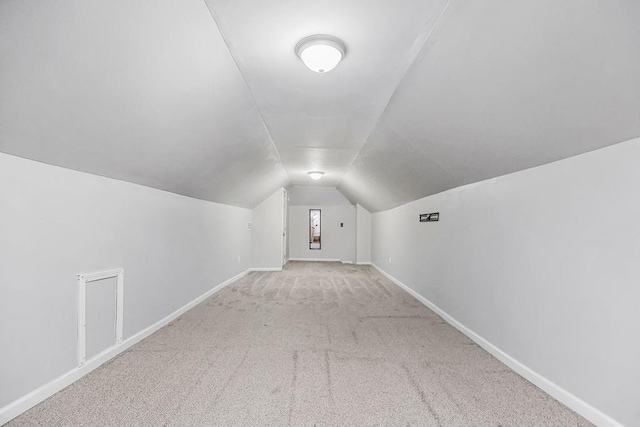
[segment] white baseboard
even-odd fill
[[[374,265],[370,262],[358,262],[355,264],[360,265]]]
[[[430,301],[388,273],[375,264],[371,263],[379,272],[410,294],[480,346],[514,371],[586,419],[598,426],[622,427],[622,424],[602,412],[528,367],[501,350],[476,333],[466,327]]]
[[[353,260],[330,259],[305,258],[288,258],[286,262],[293,261],[321,262],[340,262],[344,264],[354,264]],[[281,271],[283,268],[250,268],[249,271]],[[371,265],[371,263],[358,263],[361,264],[366,264]]]
[[[221,283],[154,324],[128,338],[121,343],[106,350],[89,360],[84,365],[73,369],[3,407],[0,410],[0,425],[3,425],[54,394],[86,375],[114,357],[126,350],[158,330],[233,282],[245,276],[249,270],[245,271]]]

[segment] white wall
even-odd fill
[[[350,205],[338,206],[289,206],[289,241],[290,259],[340,260],[348,262],[355,262],[355,244],[356,220],[355,207]],[[321,209],[321,250],[309,250],[309,209]],[[340,227],[340,223],[344,223],[344,227]]]
[[[359,204],[356,207],[356,220],[357,224],[356,239],[356,263],[371,263],[371,213]]]
[[[344,195],[335,188],[327,187],[305,187],[295,186],[288,189],[290,206],[303,206],[314,205],[329,206],[348,205],[353,205]]]
[[[640,339],[640,151],[640,139],[631,141],[546,165],[437,194],[373,216],[372,262],[432,302],[458,321],[515,359],[624,425],[640,425]],[[440,222],[418,223],[418,214],[440,211]]]
[[[255,269],[281,269],[283,264],[283,230],[285,210],[284,200],[285,196],[285,190],[280,188],[252,210],[251,252],[252,256],[251,261],[251,267]]]
[[[133,184],[52,166],[7,155],[0,155],[0,408],[76,367],[77,306],[76,275],[123,267],[125,272],[124,307],[124,337],[128,338],[163,318],[227,279],[249,268],[250,234],[245,227],[251,216],[251,210],[197,200]]]

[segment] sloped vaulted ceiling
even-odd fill
[[[633,0],[525,0],[519,1],[407,0],[400,2],[377,0],[166,0],[60,1],[0,0],[0,151],[217,202],[253,207],[280,186],[332,186],[374,212],[464,184],[528,168],[640,136],[640,2]],[[317,74],[306,69],[293,52],[297,40],[315,33],[328,33],[343,39],[347,46],[346,59],[328,74]],[[320,182],[311,181],[305,172],[316,169],[327,172]]]
[[[77,0],[43,1],[1,0],[0,5],[0,151],[65,167],[137,183],[206,200],[252,208],[278,187],[290,185],[279,156],[246,84],[204,2],[196,0],[123,0],[95,1]]]
[[[551,0],[517,1],[489,0],[478,2],[452,0],[445,14],[405,76],[358,157],[341,182],[339,190],[374,211],[382,210],[441,191],[554,161],[640,136],[640,2],[633,0]]]

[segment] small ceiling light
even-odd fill
[[[308,173],[311,178],[315,180],[319,180],[324,174],[324,172],[318,171],[310,171]]]
[[[300,40],[296,46],[295,50],[296,54],[305,64],[310,69],[319,73],[324,73],[329,71],[336,67],[346,54],[346,48],[344,43],[338,38],[328,35],[313,35]]]

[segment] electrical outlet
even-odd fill
[[[239,264],[241,261],[241,259],[239,255],[237,259],[238,261]]]
[[[392,264],[392,257],[389,257],[389,264]]]

